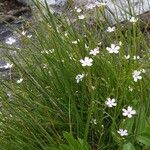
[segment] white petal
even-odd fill
[[[132,115],[130,114],[126,115],[129,117],[127,118],[132,118]]]
[[[134,110],[131,111],[132,114],[136,114],[136,111]]]
[[[127,110],[130,111],[132,111],[132,107],[130,106],[128,106]]]

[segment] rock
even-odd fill
[[[9,67],[10,64],[3,60],[0,60],[0,79],[2,80],[6,79],[10,79],[11,73],[11,67]]]
[[[18,17],[26,13],[27,13],[31,12],[30,8],[26,6],[21,3],[17,2],[17,0],[3,0],[1,1],[0,2],[0,24],[4,22],[10,22],[14,20]]]
[[[133,16],[145,13],[146,11],[150,11],[150,6],[148,0],[130,0],[130,2],[126,0],[91,0],[69,0],[71,1],[75,4],[72,4],[77,7],[84,7],[84,10],[90,5],[95,3],[96,2],[106,3],[106,13],[110,20],[112,20],[113,24],[115,22],[114,19],[114,15],[118,20],[119,21],[124,21],[124,20]],[[48,5],[52,8],[54,12],[59,13],[64,9],[65,4],[67,4],[68,0],[47,0]],[[26,3],[28,5],[34,4],[32,2],[32,0],[17,0],[20,2]],[[44,4],[44,1],[46,0],[40,0],[41,3]],[[113,12],[113,16],[112,14]]]
[[[64,4],[68,1],[66,0],[47,0],[47,4],[50,5],[63,5],[61,6],[66,5]],[[33,5],[33,0],[18,0],[16,1],[21,2],[27,5]],[[45,2],[45,0],[39,0],[43,5]]]
[[[17,0],[17,1],[26,5],[32,5],[33,4],[32,0]]]
[[[67,2],[67,0],[47,0],[47,4],[49,5],[49,9],[50,8],[52,13],[54,13],[61,14],[65,7],[65,5]],[[22,3],[28,6],[34,6],[33,0],[17,0],[17,1]],[[39,2],[43,5],[41,6],[45,6],[45,0],[39,0]]]
[[[112,20],[113,23],[114,21],[114,17],[118,19],[118,21],[124,21],[126,19],[132,17],[130,16],[134,16],[142,14],[148,11],[150,11],[150,6],[148,0],[130,0],[130,2],[126,0],[104,0],[106,1],[100,0],[74,0],[75,5],[78,7],[84,7],[85,9],[89,6],[95,3],[96,2],[106,3],[106,12],[108,18]]]

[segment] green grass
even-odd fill
[[[148,33],[140,31],[140,20],[134,24],[129,22],[129,28],[124,30],[119,23],[116,26],[116,30],[111,33],[105,31],[109,25],[108,19],[102,21],[97,18],[92,26],[88,24],[87,17],[83,20],[78,19],[77,13],[73,16],[77,19],[74,23],[69,22],[66,16],[53,16],[47,8],[44,13],[40,8],[40,4],[36,4],[42,17],[41,21],[38,21],[35,15],[36,28],[29,24],[33,34],[32,40],[22,35],[23,49],[14,49],[18,52],[16,57],[11,57],[7,52],[15,48],[5,47],[7,51],[5,56],[13,65],[12,71],[15,75],[12,80],[6,81],[1,81],[1,87],[0,94],[2,104],[0,118],[0,144],[1,150],[91,150],[141,150],[149,150],[150,146],[150,74],[149,70],[150,64],[149,60],[150,56],[150,45],[147,39]],[[136,113],[132,118],[128,118],[122,115],[122,109],[128,106],[132,106]],[[121,40],[120,50],[118,54],[111,54],[105,49],[114,43],[118,45]],[[136,70],[140,70],[145,69],[147,73],[142,73],[142,79],[134,82],[132,73]],[[83,67],[80,61],[85,57],[89,57],[93,59],[93,65]],[[105,103],[108,98],[115,98],[117,103],[116,107],[109,108]],[[120,129],[127,129],[129,135],[122,137],[116,132]],[[100,53],[95,56],[90,55],[89,51],[99,46]],[[81,82],[77,83],[75,77],[82,72],[85,76]],[[102,15],[104,9],[97,9],[97,16]],[[19,78],[23,78],[23,81],[19,84],[16,83]],[[133,56],[140,56],[140,59],[134,60]],[[130,55],[130,59],[125,59],[125,55]],[[96,119],[96,124],[92,123],[93,119]],[[72,41],[77,41],[77,44],[73,44]],[[130,86],[134,91],[128,90]],[[9,91],[12,96],[7,96]]]

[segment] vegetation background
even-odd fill
[[[149,60],[150,56],[149,31],[147,31],[147,24],[143,23],[145,28],[141,30],[141,20],[133,18],[128,21],[128,28],[124,27],[121,23],[117,22],[111,32],[108,27],[113,27],[110,21],[105,18],[105,6],[95,6],[95,18],[91,17],[91,12],[84,13],[84,10],[74,9],[73,12],[74,16],[69,18],[63,14],[59,16],[52,15],[47,4],[44,11],[39,2],[37,0],[36,5],[41,18],[35,13],[34,25],[27,23],[33,34],[33,38],[29,38],[25,35],[21,35],[22,41],[22,48],[20,49],[2,44],[1,47],[6,49],[5,57],[12,65],[10,79],[6,81],[1,80],[1,86],[0,94],[1,102],[0,125],[0,142],[1,150],[91,150],[142,150],[150,150],[150,86],[150,74],[149,70],[150,64]],[[123,115],[123,109],[127,109],[129,105],[137,113],[130,118]],[[108,103],[108,98],[115,99],[116,106],[109,107]],[[120,135],[119,129],[127,130],[128,135]],[[10,55],[9,51],[17,51],[15,56]],[[110,50],[114,50],[119,46],[118,52],[110,52]],[[85,62],[85,58],[89,58],[92,62]],[[135,71],[139,71],[139,75],[134,75]],[[117,46],[113,49],[111,44]],[[94,49],[98,51],[93,54]],[[135,17],[132,13],[130,17]]]

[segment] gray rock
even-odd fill
[[[63,5],[61,6],[66,5],[64,4],[68,1],[66,0],[47,0],[47,4],[50,5]],[[33,0],[16,0],[23,3],[24,3],[28,5],[32,5],[33,4]],[[45,2],[45,0],[39,0],[43,5]]]
[[[6,66],[7,62],[3,60],[0,60],[0,72],[8,70],[7,68],[6,70],[4,66]]]
[[[0,61],[0,80],[9,79],[10,79],[11,75],[11,68],[7,65],[10,63],[5,62],[7,61],[1,60]]]
[[[23,3],[27,5],[32,5],[33,3],[33,1],[31,0],[16,0],[19,2]]]
[[[88,6],[95,3],[96,2],[106,3],[106,7],[105,11],[108,16],[108,18],[112,20],[114,23],[114,15],[119,21],[123,21],[132,16],[134,16],[142,14],[148,11],[150,11],[150,1],[148,0],[74,0],[75,5],[78,7],[84,7],[86,10],[87,6]],[[113,14],[113,15],[110,13],[111,11]]]
[[[137,15],[142,14],[147,11],[150,11],[150,1],[148,0],[130,0],[130,2],[127,1],[129,0],[73,0],[74,5],[78,7],[85,7],[89,5],[94,3],[95,2],[106,2],[107,6],[106,14],[108,15],[109,19],[111,19],[113,22],[114,16],[111,15],[108,10],[110,10],[115,16],[120,21],[124,21],[127,17],[131,17],[133,15]],[[47,0],[47,2],[50,7],[54,12],[58,12],[58,13],[62,11],[64,7],[65,3],[66,5],[67,0]],[[23,2],[29,5],[32,4],[32,0],[17,0]],[[38,0],[43,4],[44,4],[44,0]]]

